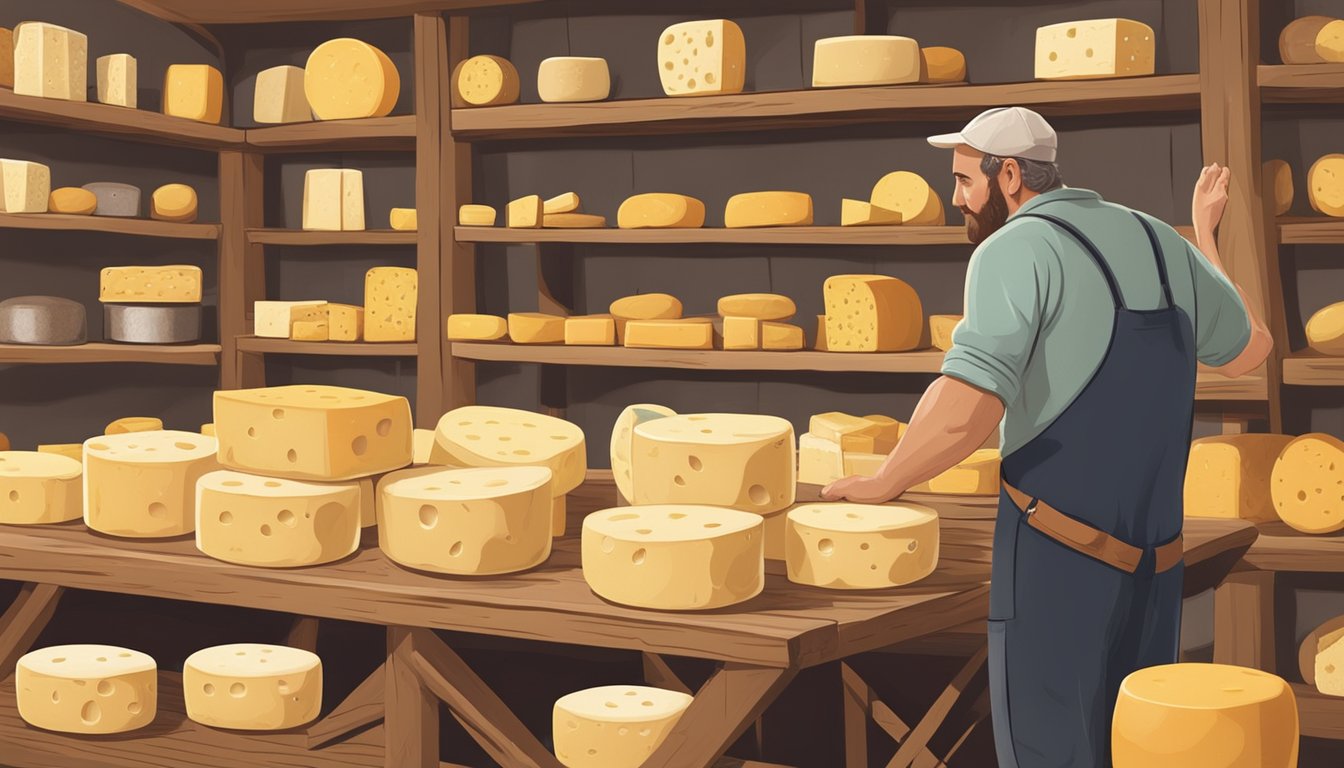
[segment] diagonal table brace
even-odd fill
[[[58,602],[64,591],[63,587],[48,584],[24,583],[18,595],[0,619],[0,669],[12,670],[20,657],[27,652],[53,617]]]
[[[325,717],[309,727],[306,733],[308,750],[318,749],[350,736],[362,728],[383,721],[385,713],[386,664],[380,666]]]
[[[886,768],[911,768],[928,746],[929,742],[946,721],[953,708],[968,689],[973,679],[985,664],[988,653],[987,644],[973,655],[939,696],[920,721],[903,741],[896,754],[888,764]]]

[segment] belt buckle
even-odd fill
[[[1029,518],[1035,514],[1040,500],[1033,498],[1024,511],[1024,516]]]

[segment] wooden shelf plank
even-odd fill
[[[597,135],[678,134],[701,130],[728,131],[844,125],[866,122],[963,120],[991,107],[1009,103],[1030,107],[1047,116],[1082,116],[1117,113],[1198,111],[1199,79],[1194,73],[1108,80],[1015,83],[986,85],[891,86],[751,93],[683,99],[677,98],[634,99],[576,104],[528,104],[456,110],[452,113],[452,133],[462,139],[507,139]]]
[[[250,244],[304,246],[339,245],[416,245],[418,232],[399,230],[320,231],[267,228],[247,230],[247,239]]]
[[[1344,102],[1344,64],[1332,63],[1299,65],[1258,65],[1258,78],[1263,101],[1270,103],[1298,103],[1311,104]]]
[[[1314,573],[1344,573],[1344,534],[1313,535],[1299,532],[1279,521],[1258,524],[1259,537],[1244,557],[1245,562],[1255,568],[1268,571]]]
[[[168,21],[178,23],[212,24],[264,23],[294,21],[329,21],[407,17],[419,12],[449,11],[529,4],[538,0],[380,0],[376,3],[363,0],[237,0],[227,3],[205,2],[198,0],[119,0],[124,3]]]
[[[1344,385],[1344,357],[1332,357],[1319,355],[1308,351],[1292,355],[1283,359],[1283,380],[1285,384],[1312,386],[1333,386]]]
[[[157,144],[170,144],[200,149],[214,150],[243,146],[245,135],[242,130],[169,116],[154,112],[89,102],[80,102],[15,95],[12,90],[0,88],[0,119],[5,119],[110,135],[117,138]]]
[[[59,230],[70,231],[88,231],[154,237],[187,239],[218,240],[221,225],[209,223],[178,223],[136,218],[45,213],[35,214],[18,214],[0,213],[0,228],[11,229]]]
[[[246,138],[248,146],[266,150],[286,151],[385,150],[415,150],[415,115],[390,116],[392,117],[307,122],[247,129]]]
[[[1314,216],[1310,217],[1279,217],[1276,221],[1279,233],[1280,244],[1344,244],[1344,219],[1340,219],[1323,216]]]
[[[1300,683],[1290,683],[1297,703],[1301,736],[1337,740],[1344,740],[1344,697],[1329,696],[1321,693],[1313,686]]]
[[[0,344],[0,364],[122,363],[138,363],[211,366],[218,364],[222,346],[217,344],[165,345],[117,344],[93,342],[74,346],[53,346]]]
[[[271,354],[346,356],[365,357],[415,357],[418,352],[416,343],[315,342],[294,341],[286,339],[262,338],[251,336],[237,337],[237,347],[240,352]]]
[[[795,227],[662,229],[626,229],[606,228],[584,229],[535,229],[457,226],[454,237],[460,242],[487,243],[539,243],[548,242],[633,244],[650,243],[802,244],[837,245],[969,245],[964,226],[858,227],[841,227],[829,226]]]

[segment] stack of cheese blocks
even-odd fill
[[[793,300],[785,296],[773,294],[740,294],[720,298],[717,308],[722,320],[723,350],[776,350],[783,351],[800,350],[805,346],[804,333],[802,327],[784,322],[796,314],[796,306]]]
[[[202,269],[191,265],[171,265],[162,267],[146,266],[107,267],[101,270],[99,300],[104,305],[105,331],[110,340],[140,343],[162,343],[194,340],[199,337],[202,294]]]
[[[276,338],[315,342],[410,342],[416,339],[418,280],[416,269],[395,267],[375,267],[365,274],[364,307],[317,300],[293,301],[256,301],[254,307],[254,334],[263,338]]]

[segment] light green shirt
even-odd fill
[[[1103,275],[1085,250],[1069,234],[1049,222],[1020,215],[1034,211],[1055,216],[1075,226],[1094,243],[1115,275],[1128,309],[1151,310],[1164,305],[1158,275],[1148,236],[1126,207],[1104,201],[1095,191],[1064,187],[1040,195],[1025,203],[1003,228],[981,243],[971,257],[966,281],[964,319],[956,326],[941,372],[999,396],[1006,407],[1000,433],[1001,452],[1006,456],[1044,431],[1084,389],[1103,360],[1113,328],[1114,304]],[[1233,284],[1171,226],[1141,213],[1153,225],[1162,248],[1174,300],[1192,322],[1198,361],[1214,366],[1225,364],[1239,355],[1250,339],[1250,318]]]

